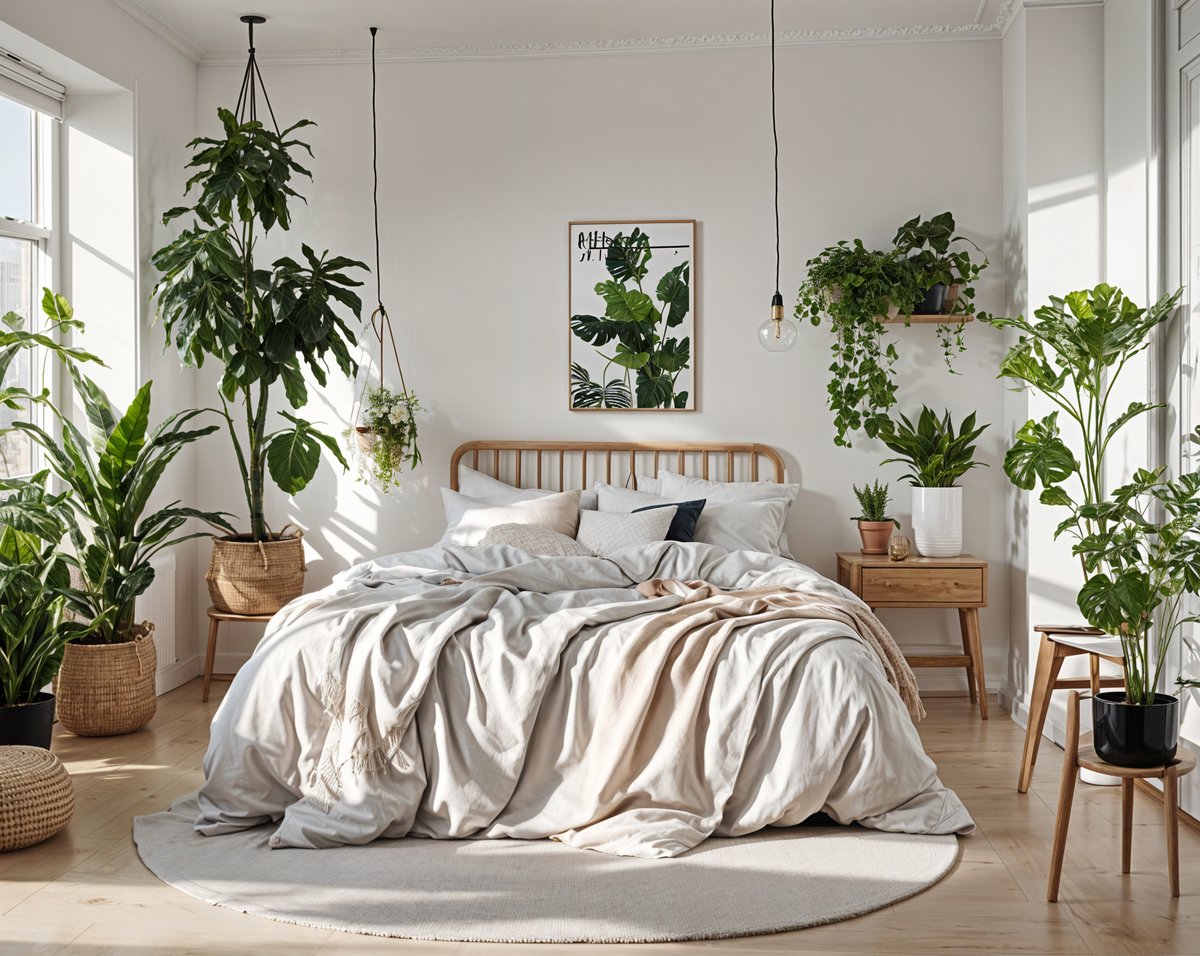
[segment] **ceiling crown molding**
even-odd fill
[[[768,32],[740,33],[539,43],[492,44],[381,49],[376,53],[381,62],[425,62],[661,53],[766,47],[771,39]],[[1037,0],[1003,0],[993,21],[953,24],[780,31],[775,35],[778,47],[867,43],[899,43],[1000,38],[1021,6]],[[228,65],[244,63],[245,50],[206,52],[156,12],[143,0],[110,0],[193,61],[203,65]],[[367,48],[258,52],[259,61],[281,64],[329,64],[369,62]]]
[[[194,63],[200,63],[204,56],[204,51],[153,9],[138,0],[110,0],[114,5],[146,27]]]

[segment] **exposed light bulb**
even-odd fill
[[[777,290],[772,298],[771,309],[771,317],[759,326],[758,335],[760,344],[767,352],[783,352],[791,349],[798,338],[796,323],[785,317],[782,295]]]

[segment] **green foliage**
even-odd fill
[[[989,425],[977,425],[974,411],[962,420],[957,432],[948,409],[940,418],[927,406],[923,406],[915,424],[901,413],[899,425],[889,419],[879,431],[879,438],[897,457],[886,459],[882,464],[901,463],[912,469],[905,477],[915,487],[953,487],[967,471],[982,464],[974,459],[977,439]]]
[[[979,316],[994,327],[1017,330],[1018,340],[1001,361],[1001,374],[1051,401],[1058,409],[1040,420],[1027,421],[1005,458],[1004,470],[1013,483],[1029,492],[1041,487],[1040,502],[1068,511],[1054,536],[1071,535],[1086,578],[1076,601],[1087,622],[1121,638],[1125,654],[1127,694],[1134,703],[1152,702],[1168,647],[1183,623],[1183,596],[1200,585],[1196,532],[1200,525],[1200,478],[1193,472],[1167,482],[1161,470],[1139,469],[1128,484],[1104,494],[1105,457],[1112,442],[1129,423],[1159,406],[1137,400],[1115,414],[1109,402],[1127,363],[1149,347],[1153,330],[1169,320],[1180,302],[1181,289],[1143,310],[1114,286],[1105,284],[1057,297],[1034,313],[1038,321]],[[1060,413],[1076,425],[1078,447],[1069,447],[1058,426]]]
[[[630,408],[635,398],[638,408],[685,408],[689,393],[675,390],[679,374],[691,366],[691,337],[676,338],[668,333],[683,324],[690,307],[690,263],[683,262],[668,271],[658,282],[652,298],[642,287],[652,255],[649,236],[636,228],[627,236],[619,234],[613,238],[606,255],[606,268],[612,278],[596,284],[595,291],[605,303],[604,316],[578,314],[571,317],[572,335],[598,348],[613,347],[599,355],[607,361],[599,382],[593,382],[585,368],[577,363],[572,363],[571,392],[572,408]],[[608,378],[609,369],[616,365],[620,378]]]
[[[889,251],[868,250],[860,239],[840,241],[807,261],[807,277],[799,289],[795,314],[817,326],[827,314],[834,334],[827,403],[834,413],[835,445],[850,446],[849,434],[860,431],[873,438],[886,426],[889,410],[895,405],[897,388],[892,370],[899,353],[885,338],[887,331],[878,318],[895,309],[907,317],[917,308],[931,286],[941,282],[963,286],[953,311],[968,311],[975,295],[973,283],[988,262],[975,263],[967,252],[951,250],[952,244],[965,240],[954,233],[954,218],[948,211],[923,222],[918,215],[901,226]],[[962,322],[938,326],[947,366],[953,372],[952,357],[965,349]]]
[[[887,507],[890,501],[890,491],[888,486],[877,480],[860,488],[858,485],[852,485],[853,491],[859,503],[861,513],[850,520],[854,521],[879,522],[892,521],[898,529],[900,523],[887,515]]]
[[[30,422],[17,422],[12,427],[27,434],[42,447],[50,469],[69,493],[64,497],[71,516],[66,525],[75,555],[69,560],[80,572],[81,586],[67,590],[72,611],[95,623],[95,638],[109,643],[128,640],[134,623],[135,601],[151,584],[155,574],[150,560],[162,550],[197,537],[207,536],[207,532],[185,532],[183,527],[193,518],[230,532],[234,530],[221,513],[200,511],[174,502],[148,513],[150,499],[169,464],[186,446],[217,430],[217,424],[194,427],[194,421],[206,411],[190,410],[173,414],[152,429],[150,425],[152,382],[141,387],[124,414],[115,409],[103,390],[72,366],[76,394],[87,414],[88,434],[50,405],[61,429],[58,438]]]
[[[199,188],[195,204],[172,208],[163,217],[164,224],[185,215],[192,218],[179,237],[156,252],[152,261],[163,274],[154,291],[166,334],[186,365],[201,367],[208,356],[223,364],[220,387],[223,402],[240,401],[246,414],[241,435],[226,407],[224,414],[235,449],[255,540],[266,540],[270,534],[262,508],[266,472],[287,493],[296,493],[310,482],[319,464],[322,444],[346,467],[333,439],[300,417],[286,415],[289,426],[267,435],[269,390],[280,381],[290,407],[301,410],[308,400],[304,369],[323,387],[330,357],[345,376],[352,376],[357,368],[350,352],[357,336],[341,316],[347,313],[359,318],[362,306],[351,270],[367,268],[362,262],[301,246],[301,261],[286,256],[276,259],[267,270],[255,262],[256,228],[291,227],[290,201],[301,197],[291,184],[293,176],[311,176],[294,158],[298,151],[312,152],[306,143],[288,136],[312,123],[305,119],[278,133],[253,120],[241,124],[229,110],[220,109],[223,137],[194,139],[187,192]]]
[[[59,669],[66,643],[89,634],[98,622],[78,622],[69,615],[66,592],[70,584],[70,560],[57,548],[72,520],[66,494],[49,494],[44,487],[49,473],[43,470],[29,479],[0,479],[0,705],[9,706],[31,703],[44,686],[50,683]]]
[[[369,430],[360,440],[354,428],[346,430],[346,438],[358,452],[360,480],[375,482],[386,493],[399,486],[400,475],[406,466],[412,470],[423,460],[417,444],[417,431],[416,414],[421,407],[417,397],[412,392],[397,392],[381,386],[367,390],[361,417],[362,426]]]

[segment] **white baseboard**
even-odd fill
[[[202,671],[199,658],[194,655],[162,669],[156,675],[156,694],[160,696],[184,684],[198,676]]]

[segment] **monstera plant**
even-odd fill
[[[603,316],[580,314],[571,316],[572,334],[596,347],[606,363],[599,382],[593,381],[582,364],[571,364],[572,408],[629,408],[633,406],[646,409],[687,408],[688,392],[675,390],[679,375],[691,365],[691,337],[676,338],[671,332],[682,325],[690,309],[690,263],[684,262],[667,271],[658,282],[652,297],[643,287],[652,253],[650,238],[636,227],[627,236],[618,232],[607,249],[605,266],[611,278],[596,284],[595,291],[606,307]]]
[[[162,276],[154,291],[164,328],[184,364],[200,368],[209,357],[221,364],[220,399],[247,505],[250,532],[214,541],[214,560],[208,576],[211,596],[219,609],[241,613],[272,613],[303,589],[304,560],[299,534],[285,536],[269,527],[263,503],[267,476],[286,493],[298,494],[315,476],[323,446],[345,468],[346,462],[335,439],[304,418],[281,409],[282,424],[270,428],[270,397],[278,382],[290,407],[298,412],[309,401],[305,373],[324,386],[330,357],[345,376],[353,376],[357,367],[350,352],[357,336],[342,316],[361,317],[361,303],[351,270],[368,268],[361,261],[317,252],[302,243],[300,259],[282,255],[265,267],[256,256],[256,246],[272,228],[291,228],[290,202],[300,196],[291,184],[294,176],[311,176],[295,157],[312,149],[291,134],[312,123],[304,119],[279,133],[255,120],[241,121],[229,110],[219,109],[223,135],[194,139],[187,192],[199,189],[195,203],[166,211],[164,223],[186,217],[188,226],[152,258]],[[229,403],[241,405],[241,422],[236,422]]]

